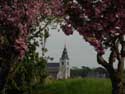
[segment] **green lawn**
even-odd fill
[[[34,87],[33,92],[33,94],[111,94],[111,85],[110,80],[106,79],[100,79],[90,78],[87,78],[83,79],[72,79],[66,80],[54,81],[53,83],[43,86],[39,85]]]

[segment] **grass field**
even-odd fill
[[[72,79],[66,80],[54,81],[53,83],[45,85],[46,86],[40,86],[42,85],[35,86],[33,90],[34,90],[33,93],[34,94],[111,94],[111,85],[110,80],[106,79],[100,79],[90,78],[87,78],[83,79]]]

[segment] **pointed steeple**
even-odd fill
[[[66,46],[65,44],[64,49],[62,53],[61,59],[65,60],[63,59],[69,59]]]

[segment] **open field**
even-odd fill
[[[100,79],[90,78],[87,78],[83,79],[71,79],[65,80],[55,81],[50,84],[48,84],[44,86],[39,85],[35,86],[33,90],[34,90],[33,93],[34,94],[111,94],[111,84],[109,79]]]

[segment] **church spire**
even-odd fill
[[[65,44],[64,49],[62,53],[61,59],[65,60],[63,59],[69,59],[67,49]]]

